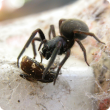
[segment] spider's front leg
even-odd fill
[[[70,49],[68,49],[64,58],[59,65],[59,66],[57,70],[56,75],[54,81],[53,85],[54,84],[55,85],[56,80],[58,76],[60,70],[63,65],[68,58],[69,58],[70,54]]]
[[[34,31],[33,32],[28,40],[21,51],[17,58],[17,65],[19,68],[19,60],[21,56],[24,52],[27,47],[28,47],[31,42],[33,40],[33,43],[32,42],[33,46],[34,56],[34,58],[36,53],[34,41],[35,40],[39,41],[43,41],[45,38],[45,37],[41,29],[37,29]],[[35,38],[34,40],[33,39],[34,38],[37,33],[39,33],[40,37],[41,38]]]
[[[43,73],[42,78],[43,80],[45,77],[45,76],[47,73],[49,69],[53,63],[62,45],[62,43],[63,42],[59,41],[56,46],[56,47],[53,52],[50,60],[48,64]]]

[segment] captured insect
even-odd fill
[[[56,36],[54,25],[52,25],[50,26],[49,35],[50,40],[46,40],[44,34],[41,29],[36,29],[32,34],[30,37],[22,50],[17,59],[17,64],[19,68],[19,60],[21,56],[24,52],[25,50],[29,45],[32,41],[33,50],[34,54],[34,58],[36,57],[37,53],[36,54],[35,44],[35,40],[39,41],[41,42],[39,46],[38,51],[39,51],[43,43],[43,46],[41,52],[43,57],[48,60],[50,58],[49,62],[47,66],[43,72],[42,79],[46,79],[45,78],[47,74],[49,69],[53,63],[57,55],[60,55],[65,54],[65,56],[61,62],[60,62],[57,70],[56,73],[54,80],[54,85],[59,74],[59,72],[61,68],[66,61],[69,57],[71,52],[70,50],[76,41],[79,45],[81,48],[83,52],[85,61],[89,67],[89,65],[87,61],[86,50],[81,42],[81,40],[85,39],[87,36],[87,35],[91,36],[96,39],[99,43],[106,44],[102,42],[94,35],[94,33],[89,32],[89,28],[88,27],[83,21],[76,19],[60,19],[59,22],[59,27],[60,35]],[[38,32],[40,36],[40,38],[35,37],[35,36]],[[54,38],[51,39],[50,33],[51,35],[52,33]]]
[[[38,62],[35,60],[27,56],[25,56],[22,58],[21,65],[21,69],[26,73],[24,74],[20,74],[21,77],[28,80],[29,81],[35,82],[38,81],[45,83],[53,82],[54,78],[55,78],[55,74],[53,73],[56,73],[52,70],[56,67],[52,68],[50,68],[50,71],[48,71],[44,79],[42,79],[43,72],[45,69],[43,64]]]

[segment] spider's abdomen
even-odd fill
[[[69,19],[63,22],[62,23],[60,27],[60,31],[61,35],[62,35],[68,39],[69,40],[73,40],[71,39],[76,38],[80,40],[84,39],[87,35],[81,34],[79,34],[75,33],[74,35],[74,31],[76,30],[79,31],[89,32],[88,26],[82,21],[77,19]]]

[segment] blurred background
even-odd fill
[[[40,12],[49,10],[61,7],[62,6],[67,5],[76,1],[78,0],[0,0],[0,21],[2,21],[15,18],[24,16],[36,13],[40,13]]]

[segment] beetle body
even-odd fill
[[[89,28],[88,27],[83,21],[76,19],[67,19],[69,20],[65,20],[64,23],[63,21],[60,27],[60,32],[62,36],[63,34],[64,38],[65,36],[67,40],[72,40],[73,38],[76,39],[74,38],[81,40],[82,40],[88,36],[84,34],[76,34],[78,33],[74,34],[74,32],[75,30],[80,31],[89,32]]]
[[[52,74],[48,71],[48,73],[45,78],[46,79],[42,79],[42,75],[45,68],[44,68],[43,64],[40,63],[33,59],[28,57],[29,56],[25,56],[22,58],[21,65],[21,69],[26,73],[24,74],[20,74],[21,77],[27,79],[29,81],[36,82],[34,81],[39,81],[45,83],[52,82],[55,76],[56,75]]]

